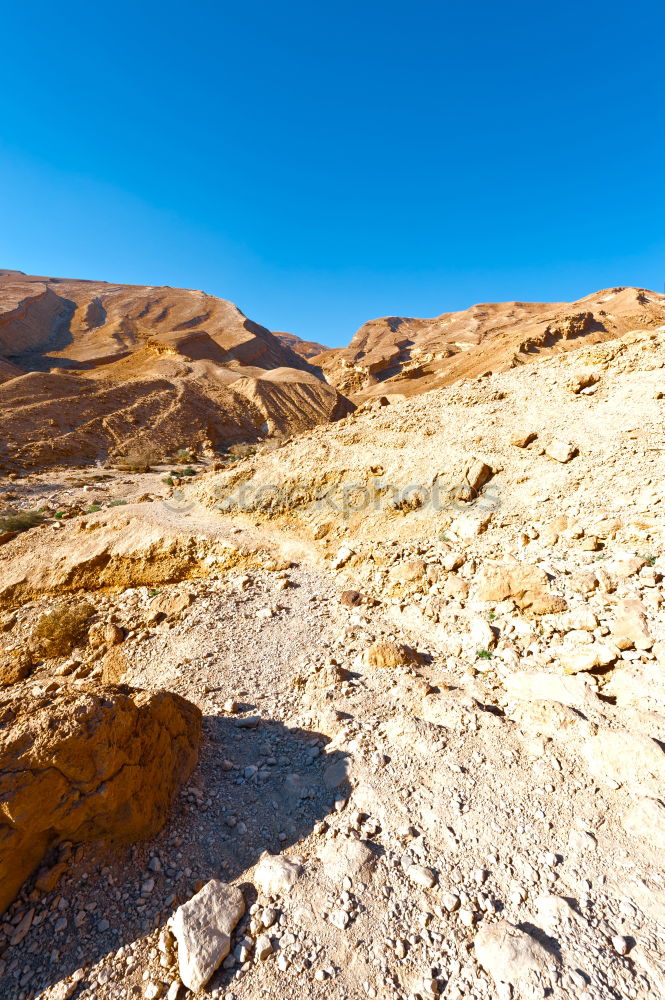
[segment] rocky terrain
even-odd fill
[[[665,996],[665,822],[665,489],[664,481],[665,323],[655,324],[659,299],[650,292],[643,323],[579,336],[531,361],[398,401],[370,397],[343,419],[222,456],[193,455],[190,469],[156,462],[151,470],[15,466],[0,481],[0,507],[13,511],[0,525],[0,864],[6,908],[0,919],[0,981],[7,1000],[212,996],[228,1000],[287,999],[600,1000]]]
[[[352,408],[302,357],[264,328],[246,318],[234,304],[199,291],[30,276],[14,271],[0,271],[0,409],[4,431],[0,447],[0,468],[24,468],[49,465],[88,464],[107,457],[147,455],[159,458],[185,446],[213,453],[231,443],[255,441],[268,435],[293,433],[342,416]]]
[[[633,329],[658,327],[665,323],[665,295],[638,288],[620,287],[597,292],[572,303],[533,303],[515,302],[480,304],[459,312],[445,313],[433,319],[390,317],[369,321],[360,328],[347,348],[330,350],[310,357],[313,364],[320,365],[328,380],[356,402],[386,394],[394,398],[404,398],[452,384],[461,379],[505,371],[540,358],[579,348],[581,343],[599,343]]]

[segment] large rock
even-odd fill
[[[613,784],[624,785],[635,794],[658,799],[665,789],[665,754],[659,742],[643,734],[626,730],[599,729],[595,735],[586,740],[581,749],[590,771],[597,779]]]
[[[584,677],[563,677],[559,675],[540,672],[519,671],[503,677],[503,683],[510,698],[527,701],[555,701],[567,706],[576,707],[582,706],[593,691],[590,680]]]
[[[550,985],[553,971],[556,966],[556,959],[534,938],[505,920],[501,920],[495,923],[484,925],[476,935],[474,941],[475,954],[479,963],[492,977],[496,983],[507,983],[517,988],[520,996],[527,995],[536,995],[534,991],[540,989],[539,995],[543,995]]]
[[[180,978],[186,987],[195,992],[206,984],[230,951],[231,933],[245,911],[245,903],[241,890],[213,878],[199,892],[176,911],[170,922],[173,933],[178,943],[178,961]]]
[[[17,698],[0,701],[0,913],[4,910],[52,844],[62,840],[129,843],[155,835],[164,823],[176,789],[187,779],[197,761],[201,723],[200,710],[179,696],[165,691],[148,692],[112,687],[64,692],[53,697]]]
[[[612,628],[612,635],[614,643],[623,651],[632,647],[638,650],[649,650],[653,645],[654,641],[648,630],[645,607],[639,599],[625,599],[620,601],[617,611],[617,617]]]
[[[0,649],[0,687],[6,687],[26,678],[30,673],[32,669],[33,663],[32,657],[29,651],[20,647],[16,647],[9,649]]]
[[[622,824],[624,829],[633,836],[642,838],[650,842],[653,846],[662,850],[665,845],[663,836],[665,829],[665,804],[657,799],[644,797],[640,799],[627,810],[622,817]]]
[[[565,599],[549,591],[547,574],[537,566],[515,563],[517,564],[485,568],[478,575],[476,581],[476,598],[484,602],[499,602],[511,598],[520,609],[539,615],[559,612],[568,609]]]
[[[419,664],[421,660],[417,653],[408,647],[389,640],[377,640],[365,651],[364,658],[367,665],[373,667],[394,668]]]
[[[255,870],[254,882],[260,892],[266,895],[277,895],[289,892],[302,872],[303,867],[300,858],[281,855],[271,855],[266,852],[262,856]]]

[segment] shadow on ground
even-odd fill
[[[1,989],[3,1000],[28,1000],[81,968],[87,969],[123,946],[130,952],[141,937],[164,924],[176,908],[212,877],[228,881],[240,879],[265,851],[276,854],[301,841],[334,808],[335,800],[349,796],[343,753],[324,753],[327,737],[266,720],[253,729],[241,728],[233,717],[206,716],[199,765],[178,797],[165,828],[155,839],[114,853],[90,845],[76,849],[73,863],[55,890],[45,895],[32,890],[32,879],[22,889],[20,907],[35,906],[35,919],[40,921],[20,944],[5,953],[6,968]],[[130,996],[142,996],[141,977],[145,964],[139,956],[134,981],[119,962],[108,966],[108,979],[98,984],[99,968],[82,979],[75,994],[103,996],[122,985]],[[231,973],[219,972],[210,986],[226,981]],[[254,900],[252,886],[244,886],[248,907]],[[170,978],[168,969],[162,969],[163,979]]]

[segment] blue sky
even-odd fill
[[[347,343],[360,323],[380,315],[434,315],[481,301],[516,299],[565,300],[614,284],[636,284],[662,291],[665,280],[665,129],[663,69],[664,5],[654,2],[477,3],[421,2],[193,2],[35,3],[4,5],[0,130],[0,265],[35,273],[199,288],[231,299],[258,322],[332,345]]]

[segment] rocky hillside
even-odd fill
[[[312,357],[312,362],[321,366],[330,382],[357,401],[385,394],[404,398],[490,372],[502,372],[550,355],[578,349],[581,343],[598,343],[633,329],[657,327],[665,323],[665,296],[642,289],[628,287],[603,290],[572,303],[530,303],[516,302],[481,304],[459,312],[445,313],[434,319],[391,317],[370,321],[360,328],[347,348],[328,351]]]
[[[0,928],[0,979],[9,1000],[211,996],[222,998],[449,1000],[594,1000],[665,997],[665,883],[662,830],[665,823],[665,490],[664,484],[665,328],[638,328],[598,343],[580,339],[565,352],[388,405],[372,399],[340,421],[237,456],[220,471],[201,462],[194,478],[53,468],[2,479],[0,502],[16,512],[0,546],[0,795],[0,872],[11,873]],[[123,804],[137,842],[129,846],[116,836]],[[109,810],[104,799],[106,773],[116,776]],[[136,803],[146,798],[145,825]]]
[[[234,304],[197,291],[159,287],[130,286],[29,276],[11,270],[0,272],[0,409],[5,433],[0,448],[0,466],[18,468],[40,465],[86,462],[143,451],[159,457],[184,447],[216,449],[234,442],[256,440],[271,434],[290,434],[335,419],[349,411],[349,404],[301,357],[264,328],[247,319]]]

